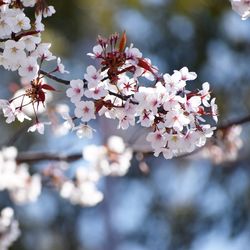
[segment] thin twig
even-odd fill
[[[70,81],[69,80],[65,80],[52,75],[48,73],[43,70],[42,71],[40,68],[39,73],[57,82],[61,83],[65,85],[69,85],[70,83]]]

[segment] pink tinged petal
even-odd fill
[[[180,71],[182,78],[183,81],[187,81],[196,79],[197,78],[197,74],[194,72],[189,72],[188,68],[187,67],[183,67]]]

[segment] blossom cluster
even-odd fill
[[[50,16],[56,12],[53,6],[48,6],[45,0],[22,0],[18,1],[10,0],[0,1],[0,66],[3,66],[6,70],[17,71],[21,79],[23,89],[22,93],[16,93],[11,100],[0,100],[0,108],[6,118],[6,123],[11,123],[17,120],[22,123],[25,119],[30,120],[32,119],[27,113],[25,109],[30,105],[35,116],[35,124],[28,130],[32,132],[36,130],[40,133],[43,133],[44,124],[39,122],[37,114],[39,111],[40,107],[45,105],[46,96],[49,91],[53,91],[56,90],[45,82],[43,72],[41,68],[45,62],[51,61],[57,59],[57,64],[53,70],[49,73],[59,72],[62,73],[66,73],[66,72],[60,58],[56,58],[50,51],[51,44],[41,42],[41,34],[44,30],[43,19]],[[33,18],[28,17],[26,13],[31,7],[35,14]]]
[[[41,178],[39,174],[30,175],[29,173],[27,164],[21,163],[23,164],[17,164],[16,159],[18,153],[16,147],[9,147],[7,148],[3,148],[0,152],[0,191],[6,190],[10,193],[10,198],[17,204],[24,204],[30,202],[36,201],[41,192]]]
[[[195,90],[191,91],[187,89],[187,83],[197,78],[196,72],[189,72],[187,66],[170,74],[161,74],[157,67],[152,65],[150,59],[144,58],[140,50],[131,45],[127,47],[125,31],[121,37],[116,33],[107,38],[98,37],[98,43],[88,55],[96,61],[97,66],[89,65],[83,79],[71,80],[66,93],[75,107],[73,117],[67,112],[63,112],[62,117],[68,130],[75,130],[79,137],[86,135],[90,137],[94,130],[89,125],[90,121],[96,119],[98,115],[118,120],[118,128],[125,129],[137,123],[150,130],[147,139],[150,143],[156,156],[162,153],[168,159],[181,153],[193,151],[197,147],[204,145],[207,137],[211,137],[214,128],[209,125],[211,116],[217,123],[217,106],[215,102],[215,98],[211,99],[209,83],[204,83],[201,90]],[[32,119],[26,108],[31,107],[36,122],[27,130],[31,132],[38,131],[40,135],[44,133],[44,125],[50,125],[50,122],[39,122],[38,115],[41,109],[49,111],[44,107],[49,98],[49,94],[56,89],[45,82],[44,76],[49,76],[54,79],[52,73],[57,72],[66,73],[63,65],[58,57],[56,67],[48,73],[41,69],[44,62],[56,59],[56,57],[49,51],[51,44],[41,42],[41,33],[44,29],[42,22],[43,18],[50,16],[55,12],[54,7],[46,4],[45,0],[35,1],[8,1],[0,2],[1,21],[0,34],[0,63],[6,70],[18,71],[24,84],[24,89],[19,91],[9,100],[0,99],[0,108],[3,112],[7,123],[13,122],[17,119],[21,122]],[[25,13],[27,8],[33,8],[36,13],[33,21]]]
[[[250,1],[248,0],[231,0],[232,8],[233,10],[239,14],[242,18],[242,20],[245,20],[250,17]]]
[[[130,166],[130,161],[132,157],[132,150],[126,146],[121,138],[117,136],[111,136],[108,140],[106,145],[97,146],[93,145],[86,146],[83,151],[83,158],[90,163],[87,167],[79,167],[76,172],[75,180],[66,180],[60,184],[60,193],[62,197],[68,199],[73,204],[79,204],[85,206],[93,206],[100,202],[103,198],[103,194],[98,188],[98,184],[103,176],[122,176],[126,174]]]
[[[8,207],[6,207],[1,211],[0,218],[0,249],[3,250],[7,250],[12,244],[20,235],[19,225],[18,221],[14,219],[14,212],[12,208]]]
[[[212,117],[217,123],[217,106],[215,103],[215,98],[211,99],[209,82],[203,83],[201,90],[195,90],[191,91],[187,89],[188,82],[195,80],[197,76],[195,72],[190,72],[187,67],[174,71],[173,74],[161,74],[157,68],[151,64],[150,59],[143,58],[142,53],[136,48],[132,44],[126,48],[126,34],[124,33],[120,39],[117,33],[112,35],[107,39],[100,37],[98,39],[98,45],[94,46],[93,53],[88,53],[89,56],[97,61],[97,68],[93,65],[88,66],[83,80],[79,79],[70,81],[70,88],[65,92],[75,106],[74,115],[74,121],[71,119],[71,125],[77,130],[99,116],[104,115],[106,118],[118,120],[118,128],[125,129],[138,123],[140,125],[151,130],[148,134],[147,139],[150,142],[156,156],[162,153],[167,160],[183,152],[190,152],[194,150],[196,146],[200,147],[204,145],[207,137],[211,137],[215,128],[208,124]],[[74,125],[79,121],[78,127]]]

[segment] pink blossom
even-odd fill
[[[95,113],[95,107],[94,102],[90,101],[81,101],[76,104],[75,112],[75,116],[79,118],[84,122],[87,122],[91,120],[96,118]]]
[[[71,88],[67,89],[66,94],[70,99],[72,103],[76,103],[80,101],[82,96],[83,96],[84,92],[84,84],[82,80],[78,79],[76,80],[71,80],[70,83],[70,87]]]

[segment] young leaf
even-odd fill
[[[56,91],[56,89],[55,89],[51,86],[47,84],[43,84],[41,88],[47,90],[52,91]]]
[[[126,46],[127,39],[126,36],[126,32],[124,31],[121,38],[119,45],[119,52],[123,52]]]

